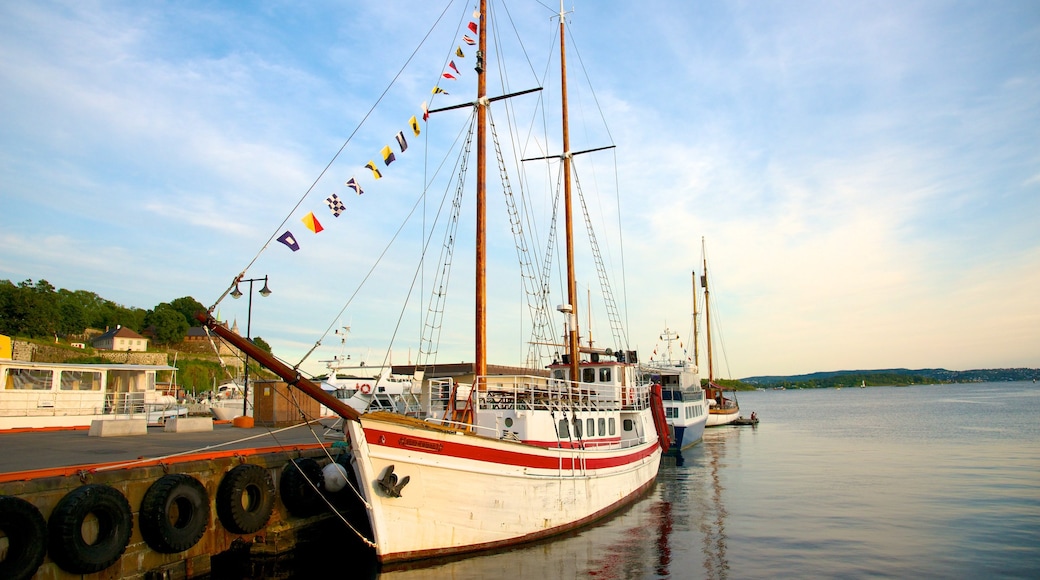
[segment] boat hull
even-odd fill
[[[734,408],[716,411],[711,409],[708,416],[706,426],[711,427],[726,425],[730,424],[739,417],[739,408]]]
[[[696,445],[702,441],[704,431],[707,421],[707,414],[700,417],[697,421],[684,425],[673,425],[676,440],[672,442],[668,452],[669,455],[676,455]]]
[[[558,534],[598,519],[635,500],[653,485],[660,464],[661,450],[656,440],[624,448],[590,450],[550,448],[423,427],[400,420],[387,420],[366,416],[358,422],[348,422],[355,474],[366,502],[378,559],[384,564],[510,546]],[[400,490],[400,497],[393,497],[378,483],[386,478],[390,467],[397,478],[410,478]]]

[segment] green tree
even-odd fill
[[[31,279],[21,282],[16,286],[7,282],[0,287],[1,292],[0,307],[3,311],[0,315],[3,333],[15,336],[38,337],[53,336],[57,333],[57,321],[59,317],[58,300],[53,286],[45,280],[41,280],[34,284]]]
[[[265,340],[258,336],[251,339],[254,344],[261,349],[268,353],[272,353],[271,347]]]
[[[181,342],[187,334],[188,324],[181,313],[168,303],[161,303],[144,316],[144,326],[152,328],[156,344],[169,344]]]
[[[171,307],[179,312],[183,315],[189,326],[197,326],[200,324],[194,316],[198,313],[207,310],[202,304],[192,297],[186,296],[172,300],[169,304]]]

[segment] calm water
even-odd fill
[[[743,415],[758,411],[760,426],[712,428],[679,466],[673,461],[663,466],[655,489],[637,504],[606,521],[569,536],[511,551],[407,570],[375,572],[372,563],[336,558],[340,566],[299,566],[295,576],[310,576],[320,567],[328,577],[367,577],[381,580],[519,578],[593,578],[616,579],[675,578],[935,577],[939,578],[1040,577],[1040,383],[985,383],[981,384],[803,391],[769,391],[738,394]]]

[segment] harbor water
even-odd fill
[[[680,461],[666,460],[656,486],[637,503],[608,519],[570,535],[508,551],[381,572],[364,550],[345,558],[349,530],[329,531],[328,541],[278,573],[284,577],[378,578],[382,580],[517,578],[852,578],[1036,578],[1040,577],[1040,384],[1021,382],[748,392],[737,395],[744,417],[755,410],[762,422],[756,427],[721,427],[707,430],[703,441]],[[460,499],[479,490],[468,490],[460,483]]]

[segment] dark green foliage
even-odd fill
[[[65,337],[82,334],[88,328],[101,330],[122,326],[141,333],[149,326],[155,326],[157,344],[176,343],[183,339],[190,325],[195,325],[194,313],[206,309],[192,297],[178,298],[169,303],[161,303],[152,310],[122,306],[88,291],[56,289],[46,280],[28,280],[15,284],[8,280],[0,280],[0,334],[29,338],[44,338]]]
[[[256,346],[265,351],[269,353],[272,353],[271,346],[265,341],[259,337],[253,337],[251,340]]]
[[[188,322],[180,312],[171,305],[166,303],[161,303],[153,310],[148,311],[144,319],[144,325],[152,330],[155,343],[162,345],[177,343],[182,341],[186,335],[189,327]]]

